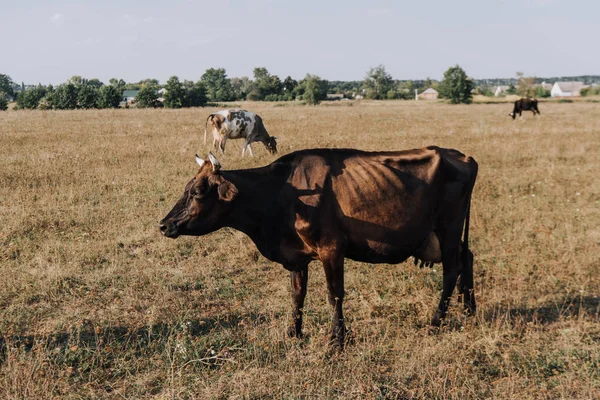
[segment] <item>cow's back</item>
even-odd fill
[[[444,191],[454,186],[453,190],[460,190],[469,180],[469,160],[459,151],[430,147],[423,149],[395,152],[364,152],[356,150],[334,149],[321,149],[302,151],[285,156],[293,166],[288,183],[291,190],[295,192],[294,215],[294,224],[305,241],[316,243],[325,236],[343,236],[348,240],[349,257],[359,260],[375,262],[397,262],[408,257],[432,230]]]

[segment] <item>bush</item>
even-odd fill
[[[589,96],[600,95],[600,86],[596,86],[594,87],[582,88],[580,92],[581,96]]]
[[[551,97],[551,93],[550,90],[545,89],[541,86],[538,86],[535,90],[535,97],[540,98],[547,98]]]

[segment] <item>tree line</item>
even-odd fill
[[[74,76],[58,86],[46,85],[28,86],[15,84],[8,75],[0,74],[0,109],[6,109],[9,100],[15,100],[17,109],[73,109],[118,108],[123,101],[123,91],[128,90],[139,91],[135,97],[136,107],[163,107],[173,108],[205,106],[209,103],[250,100],[257,101],[279,101],[302,100],[309,104],[317,104],[328,96],[328,82],[315,75],[307,74],[304,79],[297,81],[289,76],[282,81],[277,75],[271,75],[265,67],[254,68],[254,80],[247,77],[237,78],[228,78],[225,68],[211,68],[205,71],[199,81],[179,80],[178,76],[171,76],[163,86],[155,79],[147,79],[134,83],[127,83],[123,79],[111,78],[106,85],[97,79],[86,79],[79,76]]]
[[[228,77],[225,68],[208,68],[198,81],[180,80],[174,75],[162,86],[157,79],[145,79],[135,83],[127,83],[123,79],[111,78],[106,85],[97,79],[86,79],[75,75],[59,86],[46,85],[28,86],[16,84],[8,75],[0,74],[0,110],[6,109],[10,100],[15,100],[18,109],[63,109],[116,108],[123,104],[123,90],[139,90],[135,99],[137,107],[163,107],[175,108],[204,106],[208,104],[232,101],[280,101],[301,100],[309,104],[317,104],[327,98],[327,93],[338,94],[346,98],[389,99],[414,99],[414,92],[432,88],[439,92],[439,97],[448,99],[452,103],[469,103],[474,93],[493,97],[495,87],[505,83],[509,85],[507,94],[518,94],[522,96],[549,97],[551,92],[538,85],[545,78],[527,77],[518,72],[516,78],[471,80],[464,70],[457,65],[446,70],[442,81],[428,79],[422,80],[398,80],[391,77],[382,64],[368,70],[362,81],[326,81],[315,75],[308,74],[299,82],[289,76],[282,80],[263,67],[254,68],[252,77]],[[600,82],[600,76],[583,76],[579,77],[561,77],[562,80],[575,80],[580,77],[583,82]],[[599,94],[596,88],[582,90],[582,95]]]

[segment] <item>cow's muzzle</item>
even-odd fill
[[[159,228],[162,234],[166,237],[176,239],[179,235],[178,228],[176,223],[169,221],[164,221],[164,220],[159,223]]]

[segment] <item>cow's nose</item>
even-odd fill
[[[164,234],[165,233],[167,229],[167,225],[163,223],[160,223],[159,226],[160,231]]]

